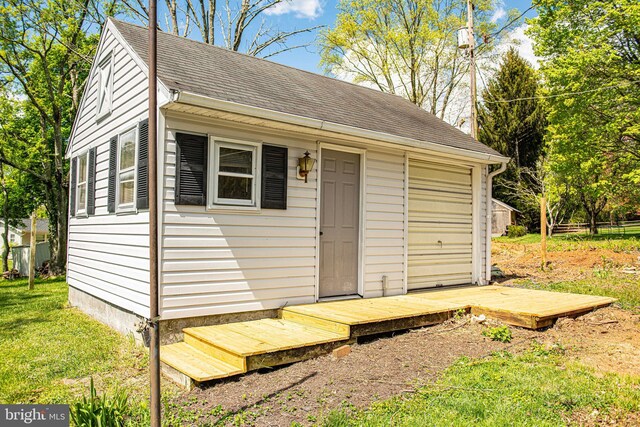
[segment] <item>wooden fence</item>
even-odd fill
[[[631,232],[640,232],[640,220],[634,221],[602,222],[597,223],[599,233],[606,234],[611,234],[624,235]],[[553,232],[554,235],[561,234],[585,234],[589,233],[589,223],[565,223],[563,224],[558,224],[554,227]]]

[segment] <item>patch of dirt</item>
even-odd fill
[[[537,280],[571,280],[584,277],[590,277],[594,269],[621,269],[625,267],[640,267],[640,261],[637,253],[622,252],[606,249],[589,250],[583,249],[560,252],[547,252],[547,258],[549,269],[544,272],[540,269],[541,264],[540,245],[525,245],[496,243],[492,255],[492,262],[498,265],[507,277],[525,277]]]
[[[255,372],[177,396],[176,405],[201,416],[191,425],[247,423],[258,426],[287,426],[294,422],[309,425],[321,420],[332,410],[343,407],[366,408],[374,402],[410,392],[437,379],[442,372],[460,357],[483,358],[500,349],[516,353],[530,349],[534,342],[549,348],[560,343],[569,358],[592,367],[599,373],[612,372],[640,377],[640,316],[615,307],[607,307],[574,319],[560,319],[551,329],[536,331],[512,327],[513,341],[508,344],[493,341],[481,335],[484,328],[498,323],[489,319],[482,324],[472,323],[470,315],[460,319],[451,319],[443,324],[376,339],[354,345],[350,354],[338,360],[329,355],[267,371]],[[573,414],[566,420],[568,424],[589,426],[612,424],[625,426],[638,425],[639,413],[633,421],[613,414],[600,414],[596,411]]]
[[[597,372],[610,372],[634,376],[640,376],[640,316],[615,307],[607,307],[574,319],[568,318],[559,319],[553,327],[545,333],[545,337],[562,343],[566,346],[570,357],[584,364],[595,368]]]
[[[600,413],[597,409],[590,412],[586,411],[574,411],[571,415],[563,417],[566,423],[571,426],[591,427],[608,425],[612,425],[624,427],[637,427],[640,423],[640,413],[634,412],[626,412]]]
[[[351,353],[339,359],[329,355],[264,372],[256,372],[187,393],[177,402],[179,406],[188,406],[190,410],[208,415],[198,420],[197,424],[244,420],[258,426],[287,426],[295,421],[307,426],[321,419],[334,409],[355,405],[360,408],[368,407],[373,402],[413,391],[417,388],[435,380],[441,372],[462,356],[475,358],[487,356],[495,351],[514,347],[514,345],[495,342],[481,335],[482,325],[469,325],[467,316],[466,320],[451,320],[443,324],[372,340],[365,343],[353,345]]]

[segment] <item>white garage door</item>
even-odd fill
[[[441,286],[472,283],[472,192],[470,168],[447,165],[442,165],[419,161],[411,160],[409,166],[409,211],[408,286],[409,290]]]

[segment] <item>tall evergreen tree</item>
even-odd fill
[[[539,222],[535,210],[520,197],[522,186],[529,189],[540,184],[530,178],[536,169],[543,150],[543,138],[546,124],[543,106],[536,97],[538,90],[538,83],[536,72],[528,62],[519,55],[513,47],[504,54],[499,69],[482,92],[483,103],[478,107],[479,140],[512,159],[506,172],[498,177],[494,182],[494,193],[497,197],[521,210],[525,215],[525,219],[530,226],[536,226]]]

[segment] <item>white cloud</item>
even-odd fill
[[[507,16],[507,12],[505,8],[503,6],[499,6],[495,11],[490,20],[492,22],[490,23],[495,23],[503,18]]]
[[[520,55],[522,57],[531,63],[531,64],[536,70],[539,66],[539,60],[541,59],[536,56],[533,50],[533,40],[527,35],[525,33],[529,25],[525,23],[511,31],[499,48],[501,50],[505,51],[510,47],[515,47]]]
[[[321,15],[322,11],[322,5],[320,0],[284,0],[272,7],[265,10],[265,14],[270,15],[282,15],[292,13],[298,18],[303,18],[314,19]]]

